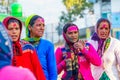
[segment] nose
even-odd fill
[[[103,29],[102,32],[106,32],[106,29]]]
[[[16,32],[16,30],[14,28],[12,32],[13,32],[14,35]]]
[[[44,26],[41,26],[40,29],[44,30]]]

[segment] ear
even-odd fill
[[[30,32],[31,30],[31,26],[29,24],[28,29]]]

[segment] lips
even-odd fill
[[[14,39],[19,38],[17,37],[19,36],[15,35],[10,36]]]

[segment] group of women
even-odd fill
[[[54,55],[54,46],[50,41],[43,39],[42,38],[45,28],[45,23],[44,18],[38,15],[31,15],[26,19],[25,23],[26,29],[26,38],[25,38],[21,40],[20,38],[22,30],[22,22],[18,19],[14,17],[10,16],[6,17],[3,21],[3,24],[6,29],[8,34],[10,37],[12,41],[12,46],[13,56],[10,60],[12,61],[12,65],[15,66],[22,68],[28,68],[33,74],[37,80],[57,80],[57,76],[63,71],[64,71],[63,76],[62,74],[61,80],[119,80],[120,78],[119,74],[120,58],[120,41],[116,39],[111,36],[111,24],[109,20],[104,18],[100,18],[97,22],[96,26],[95,27],[95,32],[88,41],[80,40],[79,38],[80,34],[78,26],[71,22],[66,23],[63,27],[63,37],[65,41],[65,42],[64,46],[59,46],[56,50]]]

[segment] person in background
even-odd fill
[[[11,65],[12,61],[11,63],[13,54],[12,47],[12,43],[8,35],[6,30],[0,21],[0,80],[36,80],[36,79],[32,72],[28,69],[24,68],[15,67]]]
[[[27,68],[32,71],[35,76],[37,79],[38,80],[46,80],[44,73],[41,66],[39,62],[39,60],[37,56],[36,50],[35,49],[30,43],[20,40],[20,37],[22,29],[22,22],[18,19],[14,17],[10,16],[6,17],[3,21],[3,25],[4,24],[6,28],[8,33],[12,40],[13,54],[12,65],[14,66]]]
[[[92,70],[93,74],[95,80],[120,80],[119,72],[118,67],[119,65],[120,67],[120,41],[112,37],[111,36],[110,32],[111,28],[111,24],[109,20],[104,18],[100,18],[97,22],[95,29],[95,33],[92,35],[90,40],[88,41],[92,44],[93,44],[94,47],[97,51],[102,60],[102,62],[101,66],[92,66]]]
[[[101,60],[96,51],[91,44],[79,39],[79,31],[78,26],[70,22],[71,23],[66,23],[63,28],[63,36],[65,41],[65,45],[57,48],[56,51],[55,56],[56,54],[56,60],[57,64],[58,74],[60,74],[63,69],[64,71],[64,72],[62,76],[62,80],[94,80],[92,75],[90,65],[93,64],[97,66],[100,66],[101,64]]]
[[[28,16],[28,17],[25,22],[26,30],[26,38],[24,40],[28,41],[35,46],[39,60],[41,64],[44,71],[45,75],[47,79],[48,80],[57,80],[57,72],[56,61],[54,51],[54,46],[50,41],[43,39],[42,40],[43,33],[44,35],[45,26],[45,22],[43,18],[41,16],[33,14],[33,15]]]

